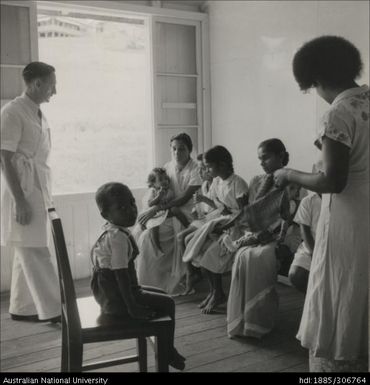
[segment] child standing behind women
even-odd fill
[[[310,268],[315,242],[315,237],[318,219],[320,214],[321,206],[321,194],[313,193],[303,198],[298,208],[294,221],[300,225],[301,235],[303,241],[299,246],[294,256],[294,259],[290,267],[289,274],[289,278],[294,287],[295,287],[300,291],[305,293],[306,292]]]
[[[95,196],[98,207],[103,218],[107,220],[103,234],[99,237],[92,249],[92,257],[94,269],[91,285],[94,296],[101,308],[102,315],[110,317],[118,317],[123,320],[128,319],[149,319],[154,317],[167,315],[171,317],[172,323],[169,352],[170,356],[169,365],[182,371],[185,367],[185,358],[178,353],[174,346],[175,316],[175,303],[171,297],[154,288],[146,288],[139,286],[136,273],[134,261],[138,253],[138,248],[132,236],[127,228],[135,223],[137,215],[137,209],[134,197],[128,187],[120,183],[107,183],[100,187]]]
[[[194,207],[191,213],[194,220],[190,223],[188,227],[182,231],[177,235],[178,240],[186,244],[190,239],[189,235],[193,233],[197,229],[203,225],[206,221],[206,215],[212,210],[216,209],[216,206],[212,199],[208,198],[212,195],[212,184],[213,178],[207,170],[203,160],[203,154],[199,154],[197,157],[197,161],[199,173],[202,183],[200,190],[195,193],[193,197]]]
[[[217,208],[212,199],[208,198],[212,195],[213,177],[208,173],[203,160],[203,154],[198,154],[197,159],[198,167],[199,171],[199,175],[202,181],[200,192],[197,191],[194,195],[194,207],[191,213],[194,219],[187,228],[180,232],[177,236],[178,241],[183,247],[187,245],[196,230],[204,225],[210,218],[210,216],[206,214]],[[186,265],[186,287],[182,295],[190,295],[195,293],[194,285],[201,279],[200,269],[195,268],[189,261]]]

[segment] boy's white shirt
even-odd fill
[[[107,268],[112,270],[128,268],[129,261],[133,258],[133,249],[130,241],[126,233],[130,233],[128,229],[123,227],[117,226],[110,223],[104,224],[104,230],[108,232],[98,241],[93,250],[93,257],[97,259],[100,268]]]

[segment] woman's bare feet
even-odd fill
[[[202,277],[201,274],[197,273],[192,273],[189,275],[187,275],[186,280],[186,288],[182,295],[191,295],[196,293],[196,291],[194,287],[194,285],[201,281]]]
[[[213,292],[210,292],[207,296],[198,306],[201,310],[202,309],[206,306],[208,302],[213,296]]]
[[[221,294],[223,295],[212,295],[212,297],[211,297],[206,305],[201,311],[204,314],[209,314],[218,306],[226,302],[227,298],[226,298],[225,294]]]
[[[183,296],[192,295],[196,293],[196,292],[195,288],[191,287],[187,287],[183,293],[180,294]]]

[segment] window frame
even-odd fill
[[[151,91],[151,135],[152,147],[151,162],[154,166],[161,157],[159,144],[160,140],[155,117],[158,104],[156,93],[156,83],[154,65],[153,29],[156,21],[161,21],[176,24],[196,25],[197,45],[198,52],[197,57],[200,83],[197,88],[197,102],[198,126],[197,139],[198,145],[197,152],[200,153],[211,146],[212,137],[211,132],[210,74],[209,63],[208,15],[204,13],[164,8],[156,6],[150,6],[138,5],[126,2],[106,1],[70,1],[66,2],[61,0],[53,1],[39,1],[3,0],[2,4],[7,5],[28,7],[30,19],[30,48],[32,61],[38,60],[37,6],[42,3],[42,8],[60,9],[63,15],[63,9],[81,10],[86,13],[109,15],[117,15],[146,18],[149,24],[149,45],[151,69],[150,75]],[[17,68],[24,67],[24,63],[20,63]],[[2,105],[10,100],[1,100]]]

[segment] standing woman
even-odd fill
[[[159,227],[159,237],[161,250],[157,248],[152,236],[152,232],[145,230],[139,237],[137,241],[140,252],[137,261],[137,265],[138,277],[140,284],[158,287],[170,294],[179,294],[185,290],[181,285],[181,280],[184,276],[186,267],[182,260],[183,247],[177,240],[176,236],[183,228],[180,222],[174,217],[168,217]],[[202,183],[199,174],[197,162],[192,159],[190,155],[193,147],[191,139],[187,134],[183,133],[172,137],[170,141],[171,155],[172,160],[164,165],[164,166],[170,178],[171,187],[175,194],[175,198],[168,203],[154,206],[151,210],[148,210],[138,218],[138,222],[145,225],[146,221],[154,216],[158,211],[167,209],[172,211],[181,210],[184,215],[188,218],[189,224],[192,219],[191,215],[191,211],[193,207],[193,194],[198,190]]]
[[[322,151],[323,171],[311,174],[289,169],[275,171],[275,182],[279,187],[294,182],[305,188],[322,194],[322,205],[304,309],[297,337],[303,346],[310,350],[310,371],[367,371],[368,337],[368,288],[369,186],[369,90],[367,85],[359,86],[355,81],[361,72],[362,66],[360,54],[356,47],[343,38],[334,36],[323,36],[312,40],[302,46],[295,55],[293,62],[294,75],[301,89],[305,91],[315,87],[317,92],[331,106],[323,118],[315,144]]]
[[[56,92],[56,79],[54,67],[41,62],[32,62],[23,69],[23,76],[26,86],[26,92],[5,105],[1,111],[1,165],[3,178],[1,200],[1,245],[14,247],[14,256],[9,311],[13,320],[26,321],[58,321],[60,317],[60,301],[58,280],[52,264],[48,247],[48,223],[47,210],[51,205],[50,170],[48,164],[50,148],[50,129],[47,121],[40,109],[40,104],[47,102]]]

